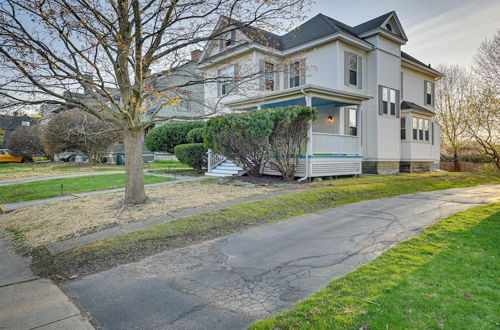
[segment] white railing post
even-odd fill
[[[212,168],[212,150],[208,149],[207,154],[207,169],[209,172]]]

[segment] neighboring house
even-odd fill
[[[153,89],[151,94],[144,102],[147,109],[145,118],[148,120],[154,115],[157,120],[149,129],[153,128],[171,120],[169,117],[178,117],[185,120],[202,116],[204,112],[204,86],[202,82],[202,72],[197,66],[197,62],[201,54],[201,50],[195,50],[191,52],[191,60],[184,64],[169,70],[162,71],[151,75],[147,82]]]
[[[24,115],[19,115],[15,113],[12,115],[0,115],[0,149],[4,149],[8,148],[8,142],[10,137],[14,132],[18,128],[22,126],[32,126],[37,123],[37,119]]]
[[[208,44],[203,52],[199,67],[204,71],[205,78],[216,77],[217,83],[205,82],[206,113],[215,110],[219,112],[241,111],[292,105],[314,106],[319,111],[319,118],[312,123],[308,135],[308,143],[295,176],[310,177],[377,173],[381,174],[404,172],[428,171],[439,161],[440,127],[435,123],[434,84],[440,73],[400,50],[408,39],[395,12],[391,12],[353,27],[323,15],[319,14],[287,34],[281,36],[256,28],[244,26],[240,23],[222,17],[216,27],[216,31],[228,31],[223,37]],[[215,167],[224,158],[211,155],[209,172],[225,174],[223,162],[221,171]],[[276,174],[266,168],[265,173]]]

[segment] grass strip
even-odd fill
[[[297,304],[294,309],[253,325],[250,329],[437,329],[493,329],[498,327],[500,288],[498,276],[500,269],[498,248],[500,241],[500,203],[470,209],[457,213],[425,229],[422,234],[406,241],[386,252],[376,260],[338,279],[334,280],[323,290]]]
[[[125,187],[125,174],[110,174],[108,175],[101,175],[77,177],[38,181],[4,186],[0,186],[0,204],[39,199],[84,192]],[[174,180],[171,178],[145,175],[144,180],[146,184]]]
[[[414,180],[400,180],[405,175],[387,177],[386,182],[362,183],[364,178],[345,180],[342,186],[337,186],[314,189],[277,196],[260,201],[243,203],[219,210],[173,220],[146,229],[100,241],[84,246],[64,251],[54,256],[41,249],[34,250],[34,272],[41,276],[49,277],[57,281],[62,281],[76,275],[83,275],[111,268],[117,265],[130,262],[166,249],[184,246],[218,237],[247,228],[289,217],[355,202],[416,192],[471,186],[500,182],[498,178],[466,174],[446,175],[437,175],[423,174],[414,176]]]

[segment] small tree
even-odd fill
[[[215,152],[240,162],[249,175],[254,176],[260,176],[269,154],[269,137],[273,128],[273,123],[271,117],[271,112],[264,110],[260,110],[236,114],[226,115],[209,120],[204,131],[203,136],[206,146]]]
[[[102,120],[88,113],[76,109],[72,109],[58,114],[50,120],[43,132],[43,143],[48,153],[52,155],[65,151],[79,151],[87,155],[92,163],[99,162],[105,151],[112,145],[121,139],[122,134],[114,124]]]
[[[285,181],[293,180],[298,164],[299,159],[298,156],[303,148],[307,138],[308,125],[309,121],[317,118],[317,112],[313,107],[288,107],[276,108],[272,110],[272,119],[274,126],[271,134],[269,138],[270,152],[269,164],[271,168],[279,172]]]
[[[36,125],[30,127],[22,126],[16,129],[9,139],[8,148],[11,155],[23,157],[41,156],[45,155],[45,151],[41,139],[41,131],[40,126]]]

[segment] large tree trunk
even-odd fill
[[[458,152],[455,148],[454,153],[454,159],[453,157],[454,163],[454,167],[456,172],[460,172],[460,163],[458,155]]]
[[[125,132],[125,137],[126,171],[125,199],[124,201],[125,205],[134,204],[140,204],[145,202],[147,198],[144,187],[143,162],[143,129],[130,129]]]

